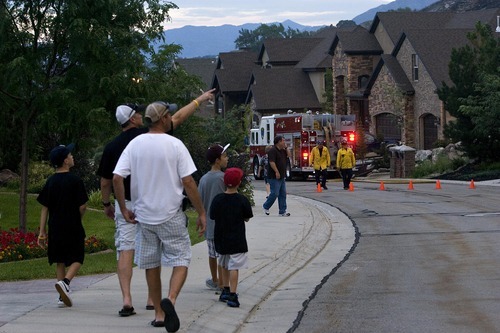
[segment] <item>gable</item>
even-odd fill
[[[317,98],[310,80],[308,74],[299,69],[289,68],[283,68],[263,69],[262,68],[254,70],[252,77],[252,83],[250,87],[248,102],[252,96],[257,110],[290,109],[313,109],[317,110],[321,108],[321,105]]]

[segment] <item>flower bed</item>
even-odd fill
[[[39,258],[48,256],[45,249],[37,245],[37,241],[38,235],[34,232],[23,232],[16,228],[13,228],[7,231],[3,230],[0,231],[0,263],[7,262],[25,260]],[[85,253],[96,253],[108,249],[107,244],[93,235],[85,239]]]

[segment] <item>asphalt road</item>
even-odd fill
[[[347,258],[327,276],[318,276],[316,281],[317,293],[304,303],[304,308],[289,331],[304,332],[500,332],[500,186],[477,186],[471,190],[468,183],[441,183],[441,189],[436,189],[436,183],[414,184],[414,190],[408,190],[408,184],[385,184],[385,190],[380,190],[380,182],[370,183],[354,182],[354,191],[343,191],[339,182],[328,181],[329,190],[317,194],[314,181],[302,182],[287,182],[288,193],[318,200],[330,204],[345,213],[351,220],[357,231],[357,236]],[[261,189],[263,181],[253,181],[255,187]]]

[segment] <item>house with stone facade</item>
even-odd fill
[[[247,51],[220,53],[212,84],[218,91],[218,102],[215,110],[222,114],[236,105],[250,105],[255,123],[264,115],[310,111],[317,112],[331,111],[336,114],[355,114],[360,128],[388,142],[395,143],[400,142],[416,149],[430,149],[438,140],[443,139],[444,125],[452,119],[435,92],[444,83],[452,85],[447,71],[452,50],[468,44],[467,33],[473,31],[478,21],[489,24],[494,30],[500,9],[483,10],[458,13],[444,12],[381,12],[376,14],[369,30],[359,26],[343,29],[328,27],[312,38],[269,39],[264,42],[258,54]],[[333,78],[333,105],[325,107],[326,72],[331,69]]]
[[[430,149],[437,140],[443,139],[443,126],[451,119],[435,92],[444,82],[451,85],[448,73],[448,65],[453,48],[458,48],[467,44],[467,33],[474,30],[476,22],[480,21],[496,28],[496,18],[500,13],[499,9],[458,13],[440,12],[389,12],[377,13],[369,30],[365,31],[359,28],[349,32],[338,33],[331,47],[334,88],[334,113],[357,115],[360,127],[390,142],[399,141],[417,149]]]

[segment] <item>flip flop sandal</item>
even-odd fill
[[[179,330],[180,326],[180,322],[175,310],[175,309],[171,301],[167,298],[166,298],[161,301],[160,305],[162,310],[164,311],[165,315],[164,321],[167,332],[176,332]]]
[[[157,321],[156,319],[152,321],[151,320],[150,325],[152,325],[154,327],[163,327],[165,326],[164,321]]]
[[[119,312],[119,316],[124,317],[126,317],[137,314],[136,313],[133,307],[123,307]]]

